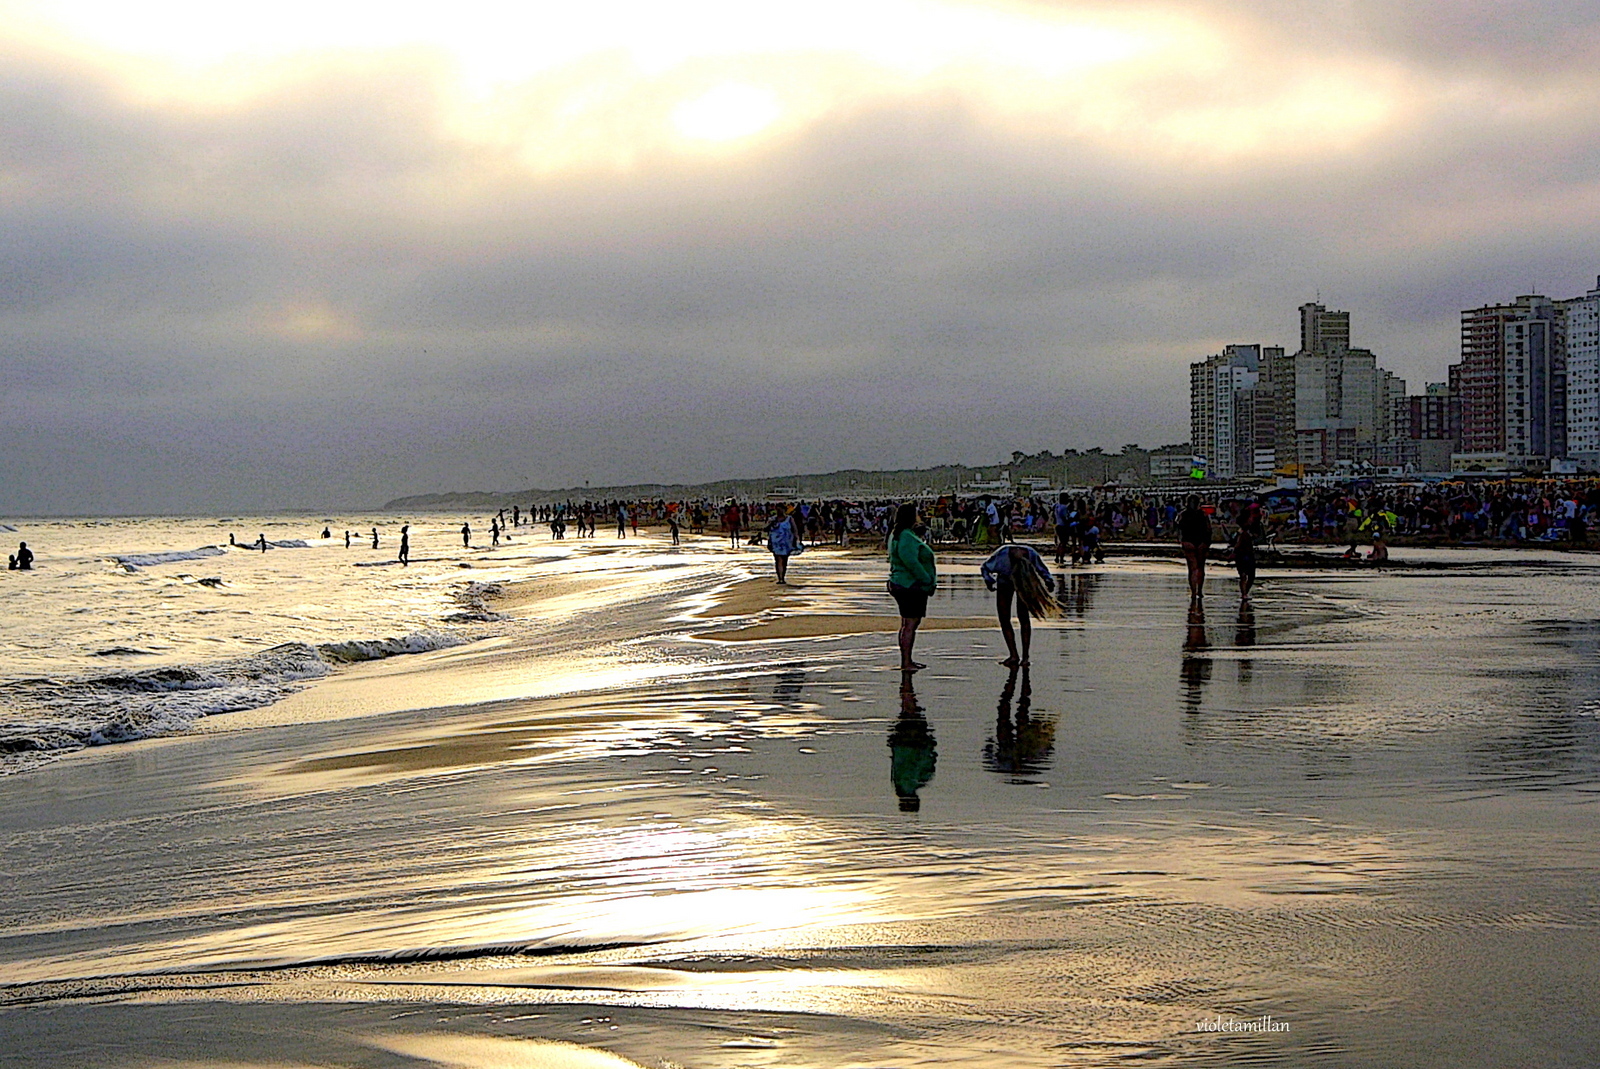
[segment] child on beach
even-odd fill
[[[1000,662],[1009,668],[1028,664],[1031,639],[1031,619],[1051,615],[1056,609],[1051,594],[1055,586],[1054,579],[1040,555],[1030,547],[1016,544],[1001,546],[981,567],[980,572],[988,589],[996,592],[997,614],[1009,656]],[[1013,595],[1017,604],[1017,614],[1021,632],[1021,655],[1011,623]]]

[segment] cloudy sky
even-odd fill
[[[1560,298],[1590,290],[1600,269],[1600,9],[1590,0],[1187,0],[1078,3],[1067,0],[657,0],[257,2],[0,2],[0,514],[210,511],[375,505],[398,494],[988,461],[1017,450],[1153,445],[1187,439],[1187,364],[1233,341],[1297,344],[1297,305],[1312,298],[1352,312],[1355,338],[1418,389],[1454,359],[1459,309],[1536,290]]]

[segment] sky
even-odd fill
[[[994,463],[1010,453],[1187,441],[1187,365],[1233,342],[1298,345],[1298,305],[1311,299],[1352,313],[1352,336],[1418,391],[1457,358],[1459,310],[1533,291],[1564,298],[1589,291],[1600,273],[1600,7],[1589,0],[1115,0],[678,0],[305,2],[0,2],[0,515],[258,511],[371,507],[402,494],[748,477],[857,468]]]

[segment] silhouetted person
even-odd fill
[[[470,523],[464,522],[461,528],[464,548],[470,548],[471,530]]]
[[[1213,538],[1213,534],[1209,516],[1202,509],[1199,494],[1189,494],[1186,503],[1186,508],[1176,517],[1180,543],[1187,566],[1191,601],[1199,601],[1203,594],[1206,561]]]
[[[498,547],[500,542],[501,527],[497,518],[492,518],[491,523],[491,533],[492,547]]]
[[[934,734],[916,698],[911,674],[902,674],[900,715],[889,731],[888,745],[891,750],[891,779],[901,812],[916,812],[920,810],[920,800],[917,792],[934,777],[937,756]]]
[[[258,548],[264,553],[268,550],[269,544],[263,533],[259,534],[256,546]]]
[[[24,541],[19,543],[19,548],[15,558],[16,570],[32,570],[34,555],[28,547],[26,542]]]
[[[372,548],[375,550],[379,548],[379,537],[377,529],[374,527],[371,532],[372,542]]]
[[[345,548],[348,549],[351,547],[351,532],[347,529],[344,533]]]
[[[399,562],[408,567],[410,550],[409,539],[409,525],[402,525],[400,543],[398,558]]]
[[[326,525],[321,534],[321,538],[325,540],[331,538],[331,531]]]
[[[230,532],[229,537],[229,542],[230,546],[234,546],[238,545],[234,532]]]
[[[621,539],[627,537],[627,533],[628,511],[626,507],[619,504],[617,511],[617,538]]]

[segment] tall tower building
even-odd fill
[[[1541,295],[1524,295],[1509,304],[1489,305],[1461,312],[1461,361],[1451,367],[1451,384],[1461,400],[1461,450],[1456,463],[1459,468],[1539,468],[1567,454],[1566,302],[1556,303]]]
[[[1560,302],[1566,318],[1567,422],[1567,452],[1569,456],[1582,455],[1591,463],[1600,461],[1600,278],[1596,287],[1584,296]]]
[[[1331,311],[1321,304],[1308,303],[1300,306],[1301,320],[1301,344],[1300,351],[1313,354],[1348,349],[1350,345],[1350,317],[1347,311]]]
[[[1194,453],[1206,459],[1208,474],[1223,478],[1252,474],[1250,465],[1241,466],[1242,458],[1249,457],[1253,466],[1253,438],[1256,419],[1255,390],[1259,382],[1262,353],[1261,345],[1227,345],[1221,353],[1191,364],[1191,442]]]
[[[1405,393],[1405,383],[1377,365],[1375,354],[1366,349],[1351,348],[1350,313],[1326,308],[1317,302],[1301,305],[1301,350],[1290,357],[1282,357],[1271,367],[1270,376],[1277,399],[1276,454],[1278,465],[1297,464],[1304,470],[1323,470],[1375,459],[1377,443],[1387,439],[1392,427],[1392,399]]]

